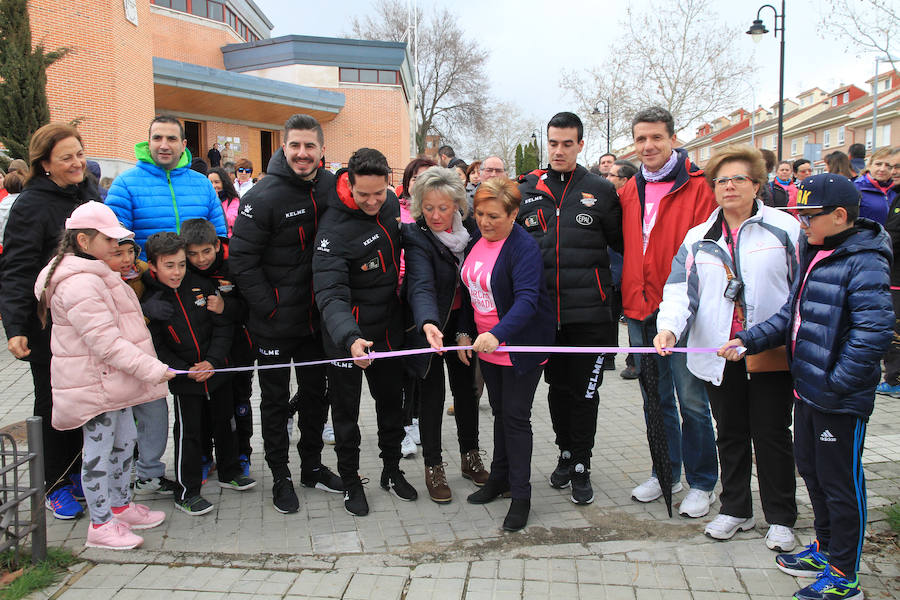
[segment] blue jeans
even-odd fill
[[[718,462],[714,431],[710,414],[709,402],[703,382],[687,370],[685,353],[675,353],[668,357],[652,356],[658,365],[660,406],[665,427],[672,470],[673,483],[680,481],[682,462],[689,487],[705,491],[713,491],[718,478]],[[652,346],[656,332],[655,321],[650,327],[645,338],[641,322],[628,317],[627,321],[630,344],[634,346]],[[641,390],[644,401],[645,423],[647,416],[647,395],[642,385]],[[685,337],[679,347],[687,342]],[[679,403],[676,408],[676,392]],[[679,407],[682,416],[679,423]]]

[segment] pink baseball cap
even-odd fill
[[[134,238],[134,233],[121,226],[115,214],[109,207],[102,203],[94,201],[89,201],[76,208],[65,222],[65,228],[70,230],[77,229],[95,229],[112,239]]]

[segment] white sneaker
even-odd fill
[[[716,497],[713,491],[708,492],[697,489],[690,489],[680,504],[679,512],[682,516],[686,516],[694,518],[702,517],[708,514],[711,504],[715,501]]]
[[[417,452],[417,447],[410,434],[407,433],[403,440],[401,444],[401,453],[404,458],[410,458],[415,456]]]
[[[335,437],[333,427],[330,423],[326,423],[323,428],[322,439],[325,444],[334,445],[335,443]]]
[[[724,514],[719,514],[714,520],[707,524],[704,533],[709,537],[719,540],[726,540],[730,539],[739,531],[749,531],[755,527],[755,521],[753,517],[745,519]]]
[[[632,491],[632,498],[633,500],[645,503],[653,501],[662,496],[662,490],[658,478],[652,477],[645,482],[636,487]],[[682,483],[679,481],[672,485],[672,494],[679,492],[683,489]]]
[[[419,426],[419,418],[412,418],[412,424],[404,427],[407,434],[412,438],[413,442],[417,445],[421,445],[421,442]]]
[[[788,553],[792,551],[796,545],[796,540],[791,528],[780,525],[771,525],[769,528],[765,538],[766,545],[770,549],[777,552]]]

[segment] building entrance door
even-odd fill
[[[260,171],[266,171],[273,152],[273,135],[271,131],[261,130],[260,135],[261,161]]]
[[[201,154],[201,123],[198,122],[185,120],[184,123],[185,134],[188,148],[193,158],[205,158],[205,152]]]

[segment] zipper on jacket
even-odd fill
[[[175,219],[175,232],[180,235],[180,218],[175,193],[172,184],[170,175],[170,171],[166,170],[166,177],[172,200],[173,207]]]
[[[378,255],[379,256],[383,272],[386,273],[386,268],[385,263],[383,257],[382,251],[380,249],[376,251]]]
[[[599,276],[599,268],[595,268],[595,275],[597,280],[598,288],[600,292],[602,300],[606,301],[607,297],[602,287]]]
[[[555,246],[556,268],[556,290],[557,316],[557,331],[561,331],[561,305],[560,282],[559,235],[561,206],[566,196],[569,186],[574,178],[574,170],[572,175],[566,185],[561,196],[560,200],[556,202],[556,242]],[[564,174],[560,173],[562,182],[564,179]]]
[[[398,274],[398,287],[399,285],[399,268],[394,257],[396,253],[393,242],[389,234],[386,229],[380,221],[380,217],[376,214],[376,222],[386,235],[392,250],[392,261]],[[384,264],[383,258],[381,263]],[[379,256],[381,253],[379,250]]]
[[[306,246],[305,239],[305,232],[302,225],[298,228],[298,231],[300,240],[300,244],[301,250],[305,250]]]
[[[170,333],[174,340],[177,344],[181,344],[180,338],[177,335],[172,325],[169,325],[168,328],[169,333]]]
[[[359,323],[359,305],[355,305],[351,307],[351,313],[354,317],[357,324]]]
[[[179,294],[176,288],[174,292],[180,306],[193,341],[197,354],[197,361],[202,362],[202,358],[201,353],[197,339],[194,332],[189,318]]]
[[[278,289],[277,288],[273,288],[275,296],[276,306],[270,314],[269,313],[268,319],[269,319],[273,318],[276,313],[278,309],[279,302],[280,302]]]
[[[546,232],[548,228],[546,221],[543,214],[543,210],[538,208],[537,213],[539,223],[542,228],[543,231]]]

